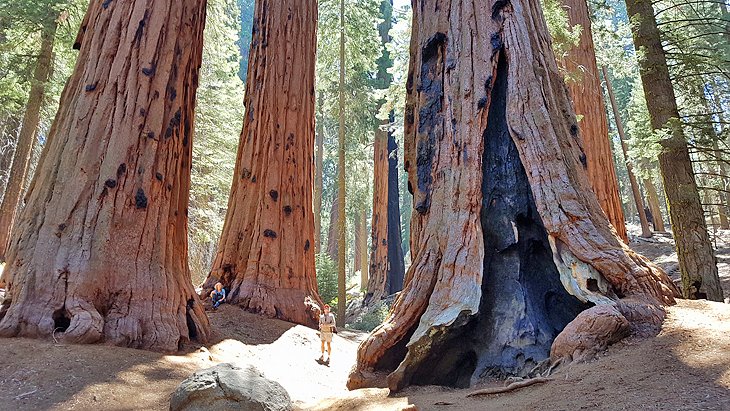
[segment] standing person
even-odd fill
[[[215,289],[211,292],[210,296],[212,300],[214,310],[218,308],[220,304],[224,302],[226,298],[226,294],[225,290],[222,285],[223,284],[219,282],[214,285]]]
[[[334,314],[330,312],[330,306],[326,303],[323,308],[323,313],[319,319],[319,324],[321,343],[321,355],[319,359],[320,362],[324,361],[325,345],[326,344],[328,358],[325,363],[329,363],[331,356],[331,344],[334,332],[336,332],[335,322],[335,318]]]

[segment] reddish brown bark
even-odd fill
[[[669,134],[668,138],[658,141],[662,147],[659,160],[676,246],[683,286],[682,290],[685,297],[694,299],[705,298],[715,301],[723,301],[723,293],[719,279],[715,256],[707,230],[704,213],[700,200],[685,135],[679,122],[679,115],[675,96],[651,0],[626,0],[627,11],[631,20],[637,22],[632,27],[634,44],[639,54],[639,66],[652,128],[656,130],[663,130]]]
[[[628,243],[628,238],[611,147],[608,131],[608,123],[593,41],[590,16],[586,0],[561,0],[568,15],[570,26],[580,25],[581,29],[578,45],[570,49],[562,64],[568,72],[578,75],[579,79],[567,82],[576,115],[583,116],[578,123],[585,153],[589,180],[605,213],[621,239]]]
[[[367,290],[363,303],[365,305],[379,301],[385,296],[388,271],[388,170],[388,135],[387,122],[379,127],[375,133],[374,149],[373,188],[373,210],[371,228],[371,245],[369,271]]]
[[[656,188],[653,183],[650,179],[644,179],[643,185],[647,194],[647,201],[651,212],[653,217],[653,221],[654,231],[661,232],[667,232],[664,226],[662,212],[659,205],[659,199]]]
[[[314,264],[314,216],[312,205],[314,140],[314,71],[316,40],[317,3],[303,0],[272,1],[263,0],[256,3],[245,99],[246,112],[226,218],[211,272],[205,282],[203,294],[207,295],[219,280],[228,290],[228,301],[251,311],[293,322],[310,325],[316,324],[317,317],[304,304],[305,298],[310,297],[319,303]]]
[[[80,343],[106,342],[125,346],[176,351],[181,343],[193,337],[205,341],[209,333],[208,320],[194,292],[187,263],[187,218],[194,105],[201,57],[206,2],[189,0],[165,1],[92,2],[87,14],[88,25],[80,47],[78,64],[61,97],[60,107],[27,197],[8,256],[8,296],[0,310],[0,336],[50,337],[53,333],[64,340]]]
[[[324,128],[321,117],[320,118],[316,126],[316,145],[315,168],[314,203],[314,216],[315,220],[314,237],[314,246],[315,254],[319,254],[321,251],[321,223],[322,205],[323,183],[323,152],[324,146],[323,142],[324,138]]]
[[[15,149],[13,161],[5,191],[0,207],[0,261],[5,261],[6,254],[10,241],[14,222],[21,205],[21,198],[26,181],[31,158],[36,139],[36,132],[39,124],[41,110],[44,103],[45,88],[50,76],[53,64],[53,52],[56,30],[56,21],[50,23],[41,31],[41,45],[35,69],[27,104]]]
[[[361,287],[363,291],[365,291],[368,283],[368,273],[369,269],[368,258],[367,225],[367,219],[366,212],[362,211],[360,219],[360,223],[361,233],[359,241],[356,246],[360,249],[360,257]]]
[[[531,0],[477,2],[441,0],[427,5],[415,0],[405,120],[405,163],[416,212],[412,218],[413,262],[407,274],[404,288],[387,319],[359,346],[357,363],[347,384],[351,388],[373,384],[376,370],[389,371],[388,384],[395,391],[411,383],[465,386],[491,372],[521,374],[549,356],[550,345],[558,332],[588,304],[613,304],[622,296],[638,296],[655,306],[672,303],[677,289],[660,269],[629,249],[612,228],[591,188],[583,165],[575,116],[551,50],[539,2]]]

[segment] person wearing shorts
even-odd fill
[[[321,355],[318,361],[324,361],[325,347],[326,344],[327,358],[326,362],[329,363],[331,356],[331,344],[334,332],[336,332],[335,321],[335,316],[330,311],[330,305],[325,304],[323,308],[323,313],[319,319],[319,326],[321,342]]]

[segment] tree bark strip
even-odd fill
[[[647,0],[625,0],[630,20],[638,22],[633,27],[634,44],[640,56],[639,65],[652,128],[655,130],[666,129],[670,136],[660,142],[662,149],[659,160],[677,252],[682,280],[684,297],[692,299],[705,298],[715,301],[723,301],[723,294],[720,284],[715,257],[709,236],[685,137],[679,121],[679,114],[662,44],[651,1]]]
[[[633,171],[633,166],[629,158],[628,151],[627,140],[611,83],[608,76],[608,72],[605,66],[602,67],[604,80],[605,80],[617,129],[621,142],[621,146],[625,164],[627,168],[631,189],[634,200],[639,217],[642,231],[641,237],[646,238],[651,238],[652,234],[646,213],[643,200],[636,177]]]
[[[323,152],[324,146],[323,142],[324,138],[324,128],[321,115],[316,125],[316,148],[317,148],[315,160],[315,176],[314,199],[314,212],[315,224],[314,235],[315,254],[319,254],[321,251],[321,241],[322,237],[321,230],[322,199],[323,191]]]
[[[33,151],[36,141],[37,130],[40,120],[40,113],[44,102],[46,85],[50,77],[53,65],[53,52],[57,23],[54,21],[49,23],[41,32],[41,45],[34,73],[28,100],[16,146],[11,169],[0,209],[0,261],[5,261],[7,249],[10,243],[14,222],[21,206],[21,200]]]
[[[246,111],[226,218],[211,272],[204,284],[203,294],[208,294],[219,280],[229,291],[227,300],[250,311],[292,322],[315,326],[319,314],[305,307],[304,301],[308,296],[321,305],[317,290],[314,259],[313,166],[315,134],[314,57],[316,45],[317,3],[305,0],[256,1],[245,101]]]
[[[388,172],[389,165],[388,160],[388,121],[383,121],[375,133],[374,149],[373,188],[373,207],[371,229],[371,245],[367,291],[362,305],[369,305],[380,300],[386,296],[386,286],[388,278]]]
[[[487,2],[442,0],[434,2],[415,1],[405,119],[405,164],[416,211],[412,219],[413,262],[406,276],[405,285],[386,320],[359,346],[357,363],[347,383],[350,389],[376,383],[378,370],[389,370],[388,386],[396,391],[411,383],[465,386],[491,371],[516,373],[547,357],[554,335],[588,303],[612,304],[621,297],[638,296],[654,306],[673,303],[677,290],[662,270],[629,249],[611,226],[593,192],[580,159],[582,155],[575,116],[551,49],[539,2],[533,0],[493,1]],[[513,188],[519,189],[519,204],[512,204]],[[534,324],[537,329],[527,332],[524,324]]]
[[[404,255],[402,247],[400,210],[400,198],[398,183],[398,147],[393,133],[388,133],[388,195],[387,220],[388,270],[388,294],[391,295],[402,290],[405,274]]]
[[[0,336],[47,337],[58,335],[62,340],[77,343],[103,342],[132,347],[172,351],[193,337],[206,342],[210,331],[207,318],[192,286],[187,260],[187,220],[195,97],[201,60],[206,1],[166,0],[151,2],[138,0],[123,2],[92,1],[85,17],[88,24],[75,69],[62,94],[60,106],[28,193],[26,205],[19,217],[8,256],[8,296],[0,309]]]
[[[580,80],[567,82],[576,115],[583,117],[578,123],[585,152],[589,179],[603,210],[621,238],[628,243],[628,237],[626,229],[618,183],[608,131],[608,124],[593,41],[590,15],[586,0],[560,0],[565,7],[571,26],[580,25],[581,29],[578,45],[570,49],[563,63],[565,69],[571,73],[580,73]]]
[[[654,231],[663,233],[667,231],[666,230],[664,225],[662,212],[659,203],[659,199],[656,188],[653,183],[650,179],[644,179],[643,183],[645,190],[647,194],[647,201],[651,212],[653,217],[653,221]]]

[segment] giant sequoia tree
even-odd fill
[[[590,326],[594,311],[575,317],[593,303],[611,307],[625,296],[642,300],[647,310],[661,316],[660,304],[672,304],[676,290],[663,271],[630,250],[613,231],[591,187],[583,164],[575,115],[552,51],[538,0],[480,1],[439,0],[431,2],[415,1],[405,120],[405,162],[414,208],[411,230],[413,263],[406,276],[405,287],[386,320],[359,346],[357,364],[347,384],[351,388],[376,384],[378,371],[387,371],[391,390],[410,384],[466,385],[484,375],[522,374],[549,356],[552,341],[569,323]],[[620,308],[630,321],[649,321],[651,316],[641,316],[641,310]]]
[[[314,77],[317,12],[317,2],[302,0],[272,1],[264,0],[256,2],[245,98],[246,114],[242,131],[226,219],[212,270],[205,283],[203,294],[209,293],[218,280],[229,290],[228,301],[252,311],[302,324],[314,324],[316,319],[304,306],[305,297],[318,300],[314,261],[314,217],[312,206],[314,138]]]
[[[565,7],[570,25],[581,25],[581,30],[578,44],[570,49],[562,64],[566,70],[578,76],[577,80],[568,81],[568,86],[575,112],[581,119],[578,123],[586,157],[586,167],[591,184],[605,213],[619,235],[624,241],[628,241],[618,184],[608,132],[608,124],[596,58],[587,0],[560,0]]]
[[[0,335],[33,337],[59,335],[66,340],[83,343],[104,341],[119,345],[176,351],[180,343],[194,337],[205,340],[209,332],[208,320],[194,292],[187,263],[187,216],[194,106],[201,56],[206,1],[176,0],[111,2],[98,0],[90,4],[75,47],[80,48],[78,64],[63,93],[59,109],[11,242],[7,266],[8,296],[0,309]]]

